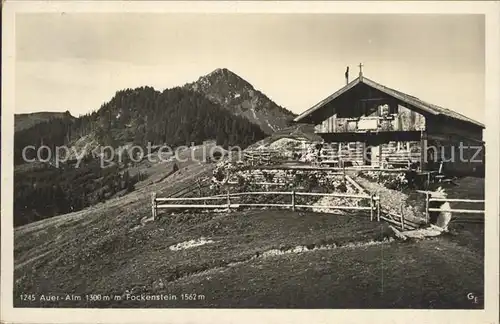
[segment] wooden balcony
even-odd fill
[[[421,118],[409,118],[400,114],[395,114],[384,117],[373,116],[354,118],[337,118],[333,116],[327,119],[320,124],[315,126],[315,133],[341,133],[364,132],[380,132],[403,131],[417,131],[425,129],[425,119]]]

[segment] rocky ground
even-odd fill
[[[412,190],[397,190],[389,189],[378,183],[359,176],[353,175],[354,179],[369,192],[377,194],[381,197],[381,209],[392,213],[401,214],[401,206],[403,206],[403,214],[405,218],[411,221],[422,223],[425,218],[425,194]],[[469,214],[453,213],[449,228],[454,234],[450,239],[459,244],[470,248],[480,254],[484,254],[484,214]],[[472,177],[466,177],[455,180],[454,184],[445,185],[448,198],[467,199],[473,199],[482,200],[485,196],[484,178]],[[484,210],[484,203],[478,203],[474,204],[458,202],[451,202],[450,204],[452,209],[473,209]]]
[[[424,206],[420,205],[410,205],[407,201],[410,195],[398,190],[389,189],[378,183],[356,175],[352,175],[353,179],[370,193],[380,197],[381,210],[401,215],[402,212],[405,218],[414,222],[422,222],[425,218]],[[421,194],[424,200],[425,200],[425,195]]]

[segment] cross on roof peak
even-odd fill
[[[358,64],[360,71],[359,70],[359,75],[361,78],[363,74],[362,70],[362,67],[365,66],[361,63],[359,63],[359,66]]]

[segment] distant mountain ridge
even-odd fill
[[[63,145],[72,146],[76,144],[99,146],[111,146],[115,147],[128,143],[144,145],[149,142],[156,145],[167,144],[171,146],[188,145],[192,142],[200,143],[206,140],[214,140],[223,147],[236,146],[247,147],[266,136],[289,128],[295,114],[278,105],[261,92],[257,90],[247,81],[227,69],[217,69],[210,73],[201,77],[195,82],[169,89],[160,92],[149,86],[120,90],[108,101],[102,104],[99,109],[76,118],[69,113],[44,112],[16,115],[16,136],[15,140],[16,162],[22,163],[20,152],[27,145],[47,145],[51,147]]]
[[[180,88],[203,95],[206,98],[236,116],[242,117],[254,124],[258,125],[264,133],[269,134],[282,130],[290,126],[290,123],[296,115],[290,111],[278,105],[260,91],[255,89],[251,84],[233,72],[225,68],[219,68],[208,74],[200,77],[197,81],[186,84]],[[80,118],[74,117],[68,111],[64,112],[40,112],[17,114],[15,116],[15,131],[18,132],[35,126],[41,123],[47,122],[53,119],[66,119],[69,121],[75,121]],[[147,86],[136,89],[148,89],[157,92],[152,88]],[[135,106],[130,108],[134,110],[140,109],[140,107]],[[106,105],[105,103],[97,112]],[[117,91],[118,95],[122,91]]]
[[[233,72],[225,68],[219,68],[206,75],[201,77],[195,82],[184,85],[185,88],[204,94],[210,100],[217,103],[235,115],[244,117],[253,123],[258,125],[265,133],[269,134],[288,127],[290,122],[296,115],[290,111],[278,105],[260,91],[255,89],[251,84]]]
[[[61,119],[67,118],[68,119],[72,119],[76,118],[72,116],[69,111],[64,112],[41,112],[29,113],[15,114],[15,132],[30,128],[38,124],[49,121],[49,120],[58,118]]]
[[[179,87],[158,91],[151,87],[142,87],[133,89],[118,90],[111,100],[105,103],[96,111],[72,119],[66,118],[54,118],[39,122],[33,126],[17,132],[15,138],[15,161],[17,165],[23,162],[22,155],[23,149],[29,145],[46,145],[52,148],[61,145],[73,146],[78,142],[81,146],[86,146],[92,142],[94,147],[105,146],[117,147],[128,143],[132,143],[146,147],[148,143],[155,145],[161,145],[166,144],[172,147],[194,143],[199,144],[206,140],[214,140],[223,147],[234,146],[245,147],[265,137],[264,133],[259,126],[240,116],[234,114],[209,99],[201,93]],[[84,143],[78,140],[87,139]]]

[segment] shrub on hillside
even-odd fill
[[[377,182],[389,189],[396,190],[403,190],[409,188],[409,182],[405,173],[380,172],[378,171],[367,171],[359,173],[360,176],[365,178],[371,181]]]
[[[346,193],[348,188],[347,187],[346,183],[345,182],[341,182],[334,188],[341,193]]]

